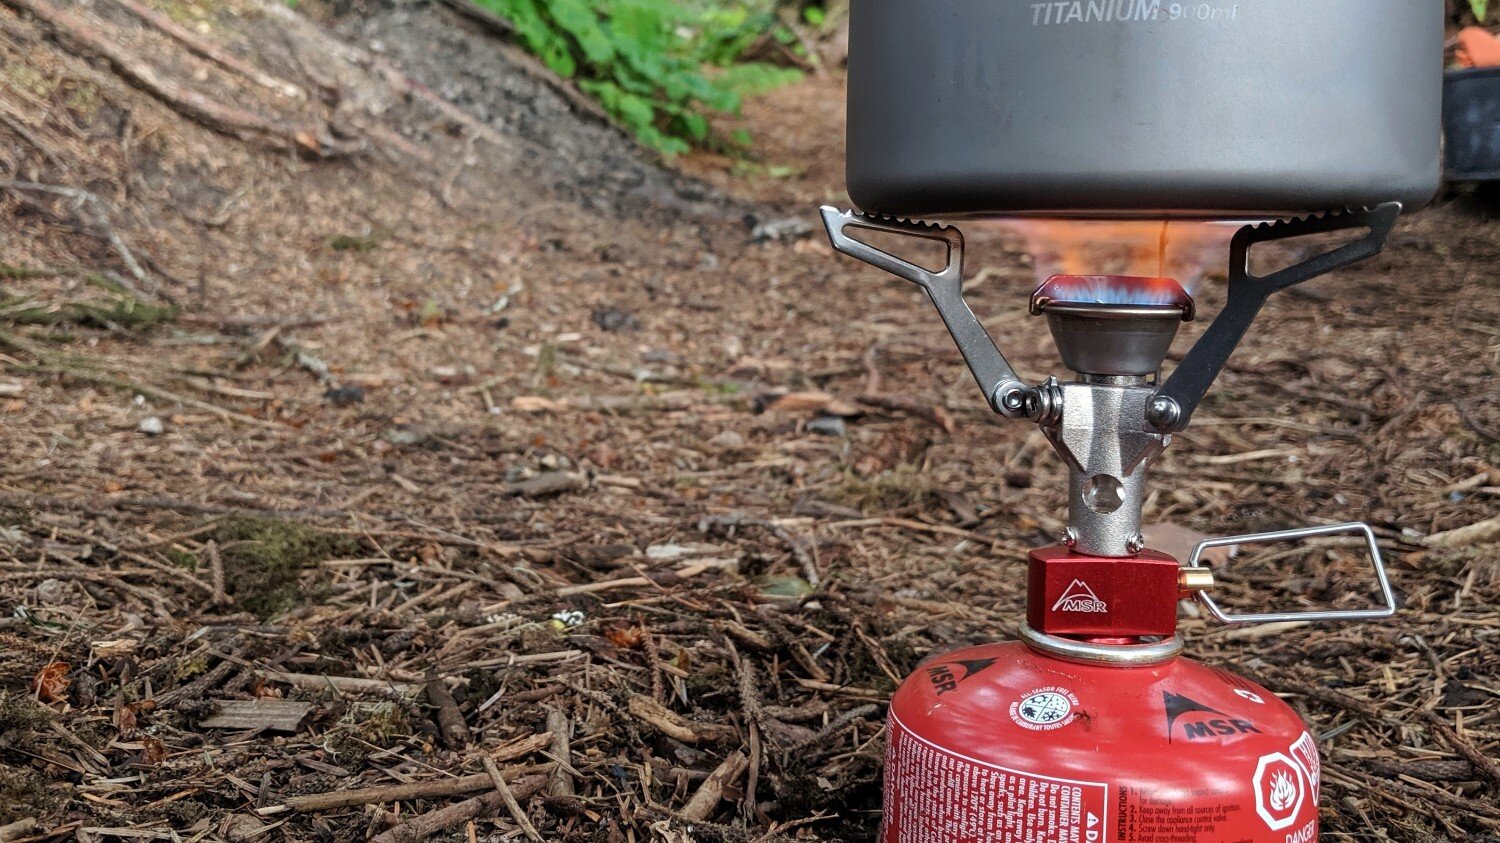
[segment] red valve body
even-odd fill
[[[1119,637],[1146,636],[1169,636],[1175,633],[1180,564],[1172,557],[1149,549],[1127,559],[1084,556],[1063,547],[1048,547],[1030,552],[1027,622],[1034,629],[1051,635]]]
[[[1317,840],[1319,761],[1314,741],[1295,712],[1265,689],[1229,673],[1179,657],[1153,666],[1124,668],[1071,663],[1014,643],[980,646],[932,659],[903,684],[890,705],[882,843],[1312,843]]]

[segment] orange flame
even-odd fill
[[[1108,275],[1173,278],[1189,291],[1223,258],[1236,227],[1217,223],[1170,221],[1098,221],[1006,220],[1001,228],[1022,237],[1033,258],[1038,284],[1055,275],[1087,276]]]

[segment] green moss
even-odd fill
[[[53,277],[61,273],[52,270],[41,268],[20,267],[0,262],[0,280],[25,279],[49,277]]]
[[[175,677],[180,683],[207,671],[209,663],[207,654],[179,661],[174,670]]]
[[[52,720],[52,712],[28,696],[14,695],[7,692],[0,692],[0,739],[12,741],[46,726]]]
[[[336,728],[330,730],[322,746],[334,756],[336,763],[349,768],[359,767],[373,747],[389,748],[413,734],[413,725],[405,707],[390,700],[376,702],[354,702],[340,720]]]
[[[37,305],[9,310],[4,318],[14,324],[45,325],[74,324],[87,327],[102,328],[118,327],[130,330],[144,330],[175,320],[177,313],[176,308],[155,306],[132,301],[105,306],[86,303],[68,302],[57,305]],[[21,302],[0,302],[6,308]]]
[[[923,504],[933,497],[929,477],[915,465],[904,464],[869,478],[851,478],[831,491],[827,497],[833,502],[864,511],[889,511]]]
[[[0,319],[13,324],[50,325],[76,325],[106,329],[113,328],[142,331],[173,321],[179,315],[176,308],[145,303],[99,273],[85,273],[84,277],[89,285],[105,292],[103,298],[87,300],[38,301],[26,296],[0,295]],[[22,279],[60,274],[51,271],[20,268],[0,264],[0,279]]]
[[[164,554],[169,562],[175,566],[190,571],[196,571],[199,566],[199,561],[197,557],[191,553],[174,548],[169,548]]]
[[[45,98],[49,96],[56,87],[56,82],[37,69],[19,61],[9,61],[3,65],[3,74],[10,86],[15,89],[26,92],[38,97]]]
[[[328,247],[336,251],[351,251],[363,253],[374,250],[380,243],[380,238],[372,236],[361,236],[340,234],[330,237],[327,242]]]
[[[330,534],[310,526],[280,519],[253,517],[232,517],[220,523],[210,536],[218,543],[225,573],[225,589],[240,608],[264,619],[287,611],[300,603],[303,597],[299,582],[301,572],[329,558],[349,555],[357,550],[358,542],[350,537]]]
[[[88,81],[76,80],[69,80],[66,84],[67,91],[63,103],[68,109],[85,118],[92,118],[98,111],[103,101],[99,88]]]
[[[0,766],[0,825],[48,813],[60,806],[63,800],[60,787],[54,784],[53,780],[30,767]]]

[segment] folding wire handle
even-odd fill
[[[1197,592],[1197,597],[1214,618],[1225,624],[1253,624],[1292,621],[1359,621],[1389,618],[1397,612],[1396,600],[1374,532],[1367,524],[1356,522],[1329,526],[1304,528],[1205,540],[1196,545],[1186,567],[1193,569],[1207,569],[1201,558],[1208,549],[1238,545],[1266,543],[1359,532],[1364,537],[1384,605],[1379,608],[1356,610],[1320,610],[1250,614],[1231,614],[1224,611],[1205,590]]]

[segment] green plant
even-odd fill
[[[287,611],[297,605],[306,596],[299,581],[303,571],[325,560],[357,551],[358,541],[347,536],[324,532],[314,527],[296,522],[267,517],[235,516],[219,522],[210,535],[218,544],[225,573],[225,589],[240,608],[265,618]]]
[[[707,0],[478,0],[480,5],[511,20],[522,42],[557,74],[574,80],[644,144],[670,156],[711,140],[707,113],[737,113],[744,95],[767,90],[798,78],[799,71],[742,60],[746,51],[761,35],[778,30],[769,2],[725,4]]]
[[[1477,19],[1483,23],[1487,17],[1487,8],[1489,0],[1469,0],[1470,5]]]

